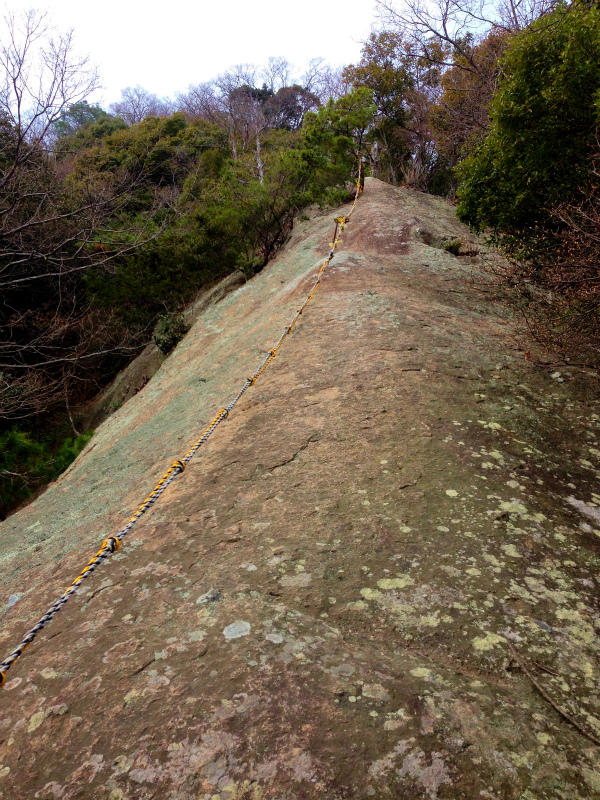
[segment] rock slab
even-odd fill
[[[600,730],[598,573],[600,540],[593,511],[600,462],[597,384],[581,370],[546,370],[527,361],[515,338],[515,323],[473,277],[489,253],[456,220],[448,202],[371,179],[315,298],[271,366],[149,515],[12,669],[0,698],[0,799],[106,798],[110,800],[272,800],[373,798],[576,800],[600,797],[600,750],[556,710],[561,707],[592,735]],[[261,274],[201,313],[190,332],[145,387],[104,423],[69,471],[32,504],[0,525],[0,596],[5,598],[0,643],[6,653],[71,580],[105,536],[117,531],[173,459],[179,457],[262,359],[311,285],[331,238],[332,213],[299,224],[287,246]],[[508,639],[556,705],[543,699],[509,653]],[[445,252],[443,241],[462,239],[464,256]]]

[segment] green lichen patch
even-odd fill
[[[600,542],[591,510],[599,508],[600,412],[595,379],[561,366],[561,382],[511,348],[516,328],[506,311],[469,286],[478,264],[428,245],[416,229],[429,230],[441,241],[470,237],[444,200],[370,181],[323,282],[268,372],[245,394],[239,405],[112,559],[100,568],[15,666],[0,697],[0,797],[22,800],[46,794],[137,800],[152,794],[192,800],[277,800],[389,797],[592,800],[600,795],[598,750],[543,698],[512,658],[509,643],[551,699],[592,733],[600,731],[598,586]],[[111,532],[120,527],[173,458],[180,456],[277,338],[313,279],[332,228],[330,212],[298,225],[276,259],[237,292],[202,311],[192,329],[144,389],[97,431],[94,445],[55,486],[0,527],[0,582],[20,599],[5,615],[0,638],[6,652]]]

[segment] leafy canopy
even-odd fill
[[[478,230],[488,229],[510,249],[527,256],[527,241],[541,226],[550,225],[549,208],[569,200],[586,184],[590,169],[590,147],[600,119],[600,6],[577,3],[568,7],[563,4],[550,14],[537,20],[530,28],[513,37],[501,62],[503,74],[500,86],[492,101],[490,131],[483,144],[460,165],[459,218]]]
[[[310,112],[306,114],[303,127],[304,159],[314,172],[313,184],[321,183],[321,187],[338,185],[347,180],[356,161],[363,153],[369,128],[373,123],[376,108],[374,103],[372,90],[366,87],[358,87],[336,101],[331,100],[315,113]]]
[[[109,117],[107,113],[97,105],[89,105],[86,100],[80,102],[71,104],[61,112],[60,117],[53,125],[53,131],[57,138],[70,135],[75,133],[82,127],[88,126],[101,119]]]

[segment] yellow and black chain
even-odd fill
[[[256,371],[247,379],[238,393],[230,403],[219,411],[210,424],[181,460],[176,460],[163,476],[126,525],[113,536],[104,540],[100,549],[65,591],[25,635],[20,643],[0,664],[0,687],[6,682],[6,673],[38,635],[52,620],[77,590],[81,583],[95,571],[99,565],[120,548],[122,539],[126,536],[134,525],[157,501],[173,480],[182,473],[199,448],[206,442],[218,426],[229,414],[243,395],[256,381],[274,359],[285,338],[289,335],[305,308],[312,299],[320,283],[324,271],[333,258],[341,238],[341,234],[349,220],[363,191],[364,175],[362,162],[359,161],[358,178],[354,203],[348,215],[337,217],[334,234],[329,253],[321,266],[313,287],[274,347],[268,353]]]

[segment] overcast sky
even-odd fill
[[[208,80],[234,64],[243,63],[263,64],[271,56],[283,56],[300,67],[313,57],[323,57],[334,66],[355,62],[360,54],[360,42],[368,37],[375,17],[374,0],[302,0],[288,3],[283,0],[164,0],[103,0],[96,2],[81,0],[9,0],[8,6],[15,10],[29,6],[49,11],[56,25],[61,29],[74,28],[79,49],[89,53],[93,62],[98,65],[105,89],[95,100],[106,106],[118,99],[122,88],[139,84],[162,97],[186,89],[189,84]]]

